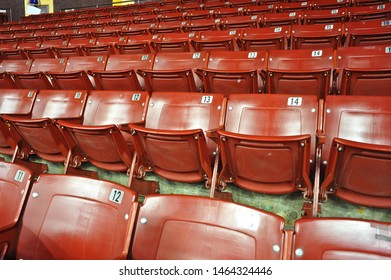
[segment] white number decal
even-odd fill
[[[322,50],[315,50],[317,51],[312,51],[312,57],[318,57],[322,56]]]
[[[248,58],[256,58],[257,56],[257,52],[249,52],[248,54]]]
[[[338,13],[338,9],[333,9],[335,10],[331,10],[331,14],[337,14]]]
[[[22,182],[24,178],[25,174],[25,172],[21,170],[18,170],[15,174],[14,179],[15,181]]]
[[[326,25],[325,28],[325,30],[333,30],[333,25]]]
[[[141,94],[139,93],[135,93],[134,95],[133,93],[132,100],[133,101],[139,101],[141,97]]]
[[[75,99],[80,99],[82,95],[82,92],[76,92],[75,95]]]
[[[290,106],[301,106],[302,104],[302,97],[290,97],[289,96],[287,105]]]
[[[198,53],[194,53],[193,55],[193,59],[197,59],[201,57],[199,56],[202,54]]]
[[[385,49],[385,53],[391,53],[391,47],[386,47]]]
[[[201,102],[201,103],[206,104],[211,104],[213,99],[213,96],[203,96]]]
[[[112,189],[111,194],[110,192],[109,200],[116,203],[121,204],[124,194],[124,192],[120,190],[116,189]]]
[[[278,33],[282,31],[282,28],[280,27],[278,27],[273,30],[275,31],[273,32]]]

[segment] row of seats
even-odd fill
[[[268,3],[261,3],[254,1],[249,1],[235,4],[227,1],[209,1],[204,4],[196,4],[192,3],[183,5],[176,3],[168,6],[156,7],[150,7],[139,9],[133,5],[129,5],[124,7],[115,7],[104,9],[95,9],[64,13],[57,13],[49,15],[31,16],[23,18],[22,22],[10,24],[10,28],[18,29],[24,25],[28,25],[34,23],[41,23],[47,21],[51,21],[82,20],[83,22],[88,22],[89,18],[99,22],[104,21],[108,18],[135,17],[147,15],[155,15],[160,17],[164,17],[168,14],[179,13],[191,13],[195,12],[208,11],[216,17],[220,17],[229,16],[237,14],[258,14],[268,12],[289,12],[303,10],[321,10],[342,9],[346,8],[357,14],[363,14],[365,10],[368,13],[374,12],[372,8],[367,8],[367,6],[376,6],[387,5],[390,1],[368,1],[365,5],[354,3],[348,0],[333,0],[325,1],[321,1],[301,1],[299,2],[293,1],[289,3],[282,1],[268,1]],[[378,8],[380,11],[382,8]]]
[[[1,90],[2,137],[1,153],[27,159],[33,153],[48,161],[65,163],[65,174],[70,167],[79,168],[83,162],[88,162],[99,168],[116,172],[126,172],[129,176],[128,186],[132,185],[132,175],[141,178],[151,171],[164,178],[179,182],[204,182],[213,197],[229,183],[251,191],[270,194],[286,194],[302,190],[306,201],[314,201],[313,207],[318,208],[318,198],[325,202],[330,194],[355,204],[391,209],[390,177],[388,173],[390,166],[390,96],[327,96],[325,102],[312,95],[295,96],[279,94],[272,95],[232,94],[227,98],[222,94],[159,92],[152,93],[127,91],[85,91],[43,90],[38,92],[29,90]]]
[[[341,47],[358,46],[391,45],[391,25],[385,25],[383,21],[371,21],[369,22],[361,22],[350,25],[338,23],[313,25],[309,26],[297,25],[263,28],[247,28],[231,30],[202,31],[136,35],[126,35],[124,31],[119,34],[114,31],[106,33],[80,33],[69,35],[55,35],[40,37],[31,37],[4,40],[0,46],[0,59],[19,59],[52,58],[87,55],[103,55],[137,53],[177,52],[182,51],[187,52],[209,50],[240,50],[244,51],[302,49],[323,49],[328,48],[337,49]]]
[[[391,259],[391,223],[368,220],[360,220],[345,218],[306,218],[297,220],[293,229],[286,229],[284,219],[276,214],[230,202],[203,197],[176,195],[148,195],[142,204],[137,202],[137,193],[121,185],[111,182],[68,175],[43,174],[34,182],[31,172],[23,166],[0,161],[0,201],[3,210],[0,214],[0,259],[42,259],[46,260],[77,259],[130,259],[141,260],[186,259],[249,260],[253,259],[282,260],[358,259],[377,260]]]
[[[310,6],[309,2],[297,2],[295,3],[288,3],[285,9],[278,5],[257,6],[249,8],[226,8],[214,10],[200,10],[185,12],[177,12],[158,15],[147,15],[135,16],[131,14],[120,15],[114,14],[115,18],[110,17],[100,18],[79,18],[71,20],[64,20],[56,22],[48,22],[24,24],[4,26],[0,29],[2,33],[11,34],[17,34],[24,33],[28,30],[33,33],[42,29],[49,30],[58,29],[66,27],[95,28],[101,30],[111,26],[117,26],[120,21],[121,26],[143,24],[153,24],[157,27],[161,24],[164,26],[176,22],[187,22],[183,29],[189,30],[193,25],[200,25],[200,23],[206,25],[207,21],[196,24],[201,20],[209,20],[209,26],[214,22],[221,24],[215,26],[225,29],[230,28],[229,24],[232,20],[237,22],[244,21],[251,22],[257,26],[267,27],[289,23],[300,24],[330,23],[337,22],[354,21],[352,22],[375,20],[391,20],[390,4],[384,4],[375,6],[348,8],[343,8],[328,10],[309,10]],[[276,8],[280,10],[278,13],[274,12]]]
[[[330,94],[353,95],[389,95],[391,65],[390,60],[391,49],[387,46],[376,46],[372,47],[359,47],[339,48],[335,51],[331,49],[305,50],[238,51],[162,52],[155,54],[129,54],[93,56],[74,56],[62,58],[47,58],[28,60],[4,60],[0,62],[0,88],[49,89],[66,89],[79,90],[83,89],[116,90],[145,90],[149,92],[164,91],[196,91],[222,93],[262,93],[311,94],[323,98]]]

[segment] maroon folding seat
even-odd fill
[[[98,35],[100,33],[95,33],[96,39],[97,37],[96,42],[94,46],[84,46],[82,47],[84,51],[87,55],[91,55],[95,56],[100,55],[105,55],[109,56],[117,53],[115,48],[114,45],[117,44],[121,44],[127,41],[127,37],[123,36],[117,36],[116,33],[112,32],[108,34],[111,36],[102,36],[102,37]]]
[[[182,93],[174,92],[153,92],[149,104],[144,126],[138,125],[130,125],[135,148],[139,161],[138,176],[142,176],[151,171],[164,178],[175,181],[184,182],[205,182],[205,187],[210,187],[212,178],[212,164],[215,158],[216,144],[205,136],[205,131],[222,128],[226,100],[223,94],[207,94],[191,92]]]
[[[44,36],[42,41],[41,48],[64,47],[67,47],[68,45],[69,39],[67,36],[63,35],[53,35],[51,36]]]
[[[278,13],[283,13],[300,12],[308,10],[311,10],[313,5],[312,2],[313,1],[298,1],[296,2],[283,2],[279,4],[276,5],[276,9]]]
[[[84,117],[82,123],[78,124],[60,120],[59,124],[63,130],[75,165],[80,166],[82,162],[88,162],[102,169],[118,172],[126,172],[129,177],[129,187],[132,180],[131,172],[134,154],[134,148],[129,131],[128,124],[135,123],[142,123],[145,117],[149,96],[147,92],[121,91],[116,90],[114,91],[90,91],[84,113]]]
[[[199,38],[200,34],[199,32],[190,32],[188,33],[168,33],[162,34],[161,40],[157,41],[151,41],[151,45],[155,52],[179,52],[184,51],[186,52],[195,51],[190,43],[191,40]]]
[[[350,7],[351,3],[351,0],[313,0],[313,9],[316,10],[329,10],[342,9]]]
[[[23,50],[28,49],[36,49],[41,47],[42,41],[41,37],[35,36],[37,37],[24,37],[19,39],[19,43],[17,47],[17,49]]]
[[[193,92],[202,90],[202,84],[200,79],[195,74],[195,69],[201,69],[205,68],[208,62],[208,52],[177,52],[173,53],[169,52],[158,52],[155,57],[152,70],[146,69],[139,69],[138,73],[144,78],[146,90],[150,92],[159,91],[184,92]]]
[[[27,154],[23,157],[27,159],[29,154],[35,154],[45,160],[52,162],[64,162],[66,167],[70,164],[68,162],[73,160],[70,156],[65,139],[57,125],[57,120],[62,119],[67,119],[74,122],[80,122],[82,118],[83,113],[87,98],[87,91],[65,90],[40,90],[35,100],[31,116],[26,118],[17,117],[8,115],[3,117],[9,125],[12,133],[17,135],[18,147],[28,147]],[[64,168],[64,174],[68,170]]]
[[[92,82],[92,78],[88,74],[88,70],[96,70],[101,71],[105,69],[107,61],[107,56],[87,56],[73,57],[73,56],[68,58],[64,72],[54,72],[48,71],[47,74],[50,78],[55,89],[84,89],[91,90],[95,88]]]
[[[0,162],[0,175],[1,179],[0,190],[0,203],[3,207],[0,216],[0,260],[7,259],[11,259],[15,258],[16,247],[18,232],[20,228],[24,207],[26,202],[26,198],[29,192],[33,178],[33,174],[28,168],[14,163]]]
[[[299,12],[290,12],[284,13],[286,12],[276,13],[265,13],[261,22],[261,26],[264,27],[279,26],[284,25],[288,25],[301,24],[302,16],[302,12],[298,11]]]
[[[371,6],[384,4],[384,3],[388,1],[380,0],[351,0],[352,4],[352,6]]]
[[[217,8],[213,10],[213,16],[216,18],[229,18],[233,17],[242,16],[243,14],[243,7],[238,7],[240,8],[234,7],[227,7],[225,8]]]
[[[260,26],[260,22],[261,18],[259,16],[255,15],[247,15],[245,16],[241,16],[225,18],[221,19],[220,24],[221,29],[224,30],[228,30],[244,28],[257,28]]]
[[[267,4],[269,5],[263,5],[257,6],[259,5],[253,6],[249,6],[244,9],[244,15],[256,15],[261,16],[265,14],[266,13],[274,13],[276,10],[276,6],[272,4]]]
[[[304,49],[300,50],[270,50],[268,57],[268,66],[266,77],[266,92],[273,93],[300,94],[298,95],[307,94],[316,95],[321,99],[332,92],[332,72],[334,68],[334,49],[317,49],[319,50]]]
[[[231,0],[230,2],[232,7],[245,7],[258,6],[258,1],[256,0]]]
[[[337,57],[336,72],[338,79],[335,84],[337,93],[344,95],[390,95],[389,89],[391,86],[391,48],[386,46],[376,45],[375,46],[355,47],[347,47],[337,49]]]
[[[324,177],[320,190],[320,201],[326,201],[329,194],[354,204],[383,208],[391,208],[391,196],[389,171],[391,166],[390,156],[391,152],[390,130],[391,124],[390,113],[391,96],[335,96],[329,95],[325,101],[323,130],[320,136],[323,140],[322,153],[322,173]]]
[[[199,39],[194,39],[190,41],[196,51],[211,50],[229,50],[231,51],[238,50],[237,42],[236,41],[241,35],[241,29],[237,30],[233,30],[211,31],[202,31],[200,35]]]
[[[0,88],[7,89],[17,88],[16,87],[15,83],[11,76],[12,72],[24,73],[28,73],[30,69],[32,62],[31,60],[4,60],[0,62]]]
[[[391,43],[391,20],[371,20],[369,21],[349,22],[345,23],[345,27],[346,39],[345,46],[365,46],[382,45],[386,45]]]
[[[196,1],[191,3],[189,2],[185,2],[181,5],[179,5],[178,10],[178,11],[187,12],[192,12],[190,13],[201,11],[201,10],[204,11],[206,10],[203,10],[203,6],[201,2],[202,1]]]
[[[241,36],[236,40],[240,50],[252,51],[263,50],[271,50],[275,49],[286,50],[288,47],[288,41],[290,37],[291,30],[290,26],[282,26],[278,27],[274,27],[252,28],[246,28],[242,30]]]
[[[69,35],[69,39],[68,44],[66,47],[53,47],[54,52],[55,52],[57,57],[63,57],[80,56],[84,55],[84,53],[82,49],[82,47],[90,46],[94,46],[96,42],[96,38],[91,35],[93,34],[89,33],[79,33],[81,34],[77,34]]]
[[[143,24],[147,23],[151,24],[154,23],[158,23],[158,16],[155,14],[149,14],[147,15],[142,15],[134,17],[135,18],[131,21],[135,24]]]
[[[201,9],[197,10],[190,10],[186,11],[186,13],[184,17],[186,21],[191,20],[208,19],[214,18],[213,17],[213,10],[204,10]]]
[[[310,173],[314,171],[315,163],[316,132],[318,125],[318,115],[321,108],[318,104],[317,96],[311,95],[285,95],[281,94],[269,95],[247,94],[230,94],[228,101],[225,122],[225,128],[217,131],[217,135],[211,136],[217,138],[221,155],[222,169],[218,179],[219,187],[224,189],[228,181],[240,187],[255,192],[270,194],[285,194],[298,191],[302,191],[305,199],[310,199],[312,195],[312,186]]]
[[[291,44],[290,42],[291,49],[324,49],[329,48],[336,49],[342,45],[342,43],[344,32],[342,23],[333,23],[331,24],[322,24],[300,25],[292,25],[291,34]]]
[[[15,72],[10,74],[18,88],[31,89],[35,89],[39,90],[44,89],[53,89],[53,86],[49,78],[46,74],[48,72],[64,72],[67,64],[67,58],[45,58],[41,59],[34,59],[31,66],[29,73],[21,73]]]
[[[113,55],[109,56],[105,70],[92,70],[88,72],[93,78],[97,89],[104,90],[122,90],[126,89],[133,90],[141,90],[145,89],[144,79],[136,73],[138,69],[147,69],[151,71],[154,59],[154,55],[150,54],[122,54],[120,55]]]
[[[168,22],[161,22],[156,24],[152,24],[149,29],[149,32],[152,34],[156,34],[175,33],[180,33],[184,31],[184,27],[186,26],[187,22],[185,21],[178,22],[176,21],[170,21]]]
[[[158,18],[159,22],[164,22],[175,21],[180,22],[185,21],[185,18],[186,12],[179,12],[175,11],[175,12],[166,13],[162,14],[160,14]]]
[[[221,8],[229,8],[230,4],[229,2],[222,0],[209,0],[204,2],[203,7],[206,10],[215,10]]]
[[[340,9],[322,10],[309,10],[304,12],[303,15],[303,20],[304,24],[331,24],[339,22],[343,23],[347,20],[348,16],[348,13],[346,8],[338,8]]]
[[[377,221],[348,218],[309,218],[296,220],[292,239],[293,241],[291,252],[291,259],[298,260],[389,260],[391,257],[391,245],[389,241],[391,228],[391,223]]]
[[[215,31],[220,30],[220,23],[221,19],[207,18],[205,19],[192,19],[189,21],[187,23],[182,29],[186,32],[207,31]]]
[[[129,251],[129,242],[131,238],[137,205],[137,195],[134,191],[119,184],[106,181],[67,175],[44,174],[33,185],[23,218],[23,222],[18,242],[16,258],[21,259],[63,260],[67,259],[78,260],[82,259],[93,260],[126,259]],[[85,222],[80,222],[81,214]]]
[[[202,197],[178,195],[156,195],[147,196],[136,220],[136,228],[131,250],[133,259],[154,260],[189,260],[193,259],[226,260],[274,259],[278,260],[283,258],[284,242],[284,221],[280,216],[261,210],[230,202]]]
[[[154,12],[158,15],[159,18],[163,15],[177,13],[177,7],[179,3],[173,4],[175,3],[168,5],[161,4],[161,6],[157,7]]]
[[[149,29],[151,26],[151,24],[149,23],[145,23],[143,24],[131,24],[126,28],[128,29],[119,31],[119,35],[122,36],[130,36],[128,37],[135,35],[145,35],[150,34]]]
[[[34,90],[12,89],[0,89],[0,116],[7,115],[22,117],[26,118],[30,117],[33,106],[37,93],[38,92]],[[7,155],[12,156],[12,161],[13,163],[18,156],[23,157],[23,147],[20,147],[17,145],[18,139],[15,140],[15,135],[11,134],[9,128],[3,119],[4,118],[0,118],[0,153]]]
[[[148,54],[152,52],[153,50],[151,46],[151,42],[157,42],[161,40],[161,34],[156,34],[152,35],[151,34],[147,35],[139,35],[129,36],[126,42],[121,43],[117,43],[114,45],[118,54]]]
[[[351,7],[348,9],[349,19],[354,22],[359,21],[380,20],[391,20],[391,3],[385,3],[387,4],[382,3],[382,4],[370,6],[361,6]]]
[[[231,93],[258,93],[264,91],[264,80],[260,78],[261,72],[266,71],[267,59],[267,51],[210,51],[207,67],[201,69],[197,69],[197,73],[203,82],[204,92],[210,92],[223,93],[227,95]]]

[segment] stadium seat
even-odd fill
[[[238,7],[240,8],[234,7],[226,7],[224,8],[218,8],[213,10],[213,14],[214,18],[232,18],[236,17],[244,15],[243,14],[243,7]]]
[[[229,260],[272,259],[277,260],[282,259],[284,247],[284,220],[277,215],[261,210],[230,202],[202,197],[178,195],[157,195],[153,196],[147,196],[140,210],[136,223],[136,229],[132,249],[132,258],[140,260],[189,260],[193,259],[202,260]]]
[[[388,260],[391,258],[391,245],[390,241],[391,224],[372,220],[367,220],[348,218],[308,218],[296,220],[293,235],[293,243],[291,251],[291,259],[298,260]]]
[[[130,37],[136,35],[146,35],[150,34],[149,31],[149,29],[151,25],[150,23],[143,23],[139,24],[130,24],[126,30],[123,30],[119,31],[119,35],[122,36],[126,36]]]
[[[53,86],[50,80],[46,74],[46,72],[64,72],[67,62],[67,58],[44,58],[42,59],[34,59],[31,66],[29,73],[19,73],[15,72],[11,74],[14,81],[18,88],[31,89],[35,89],[39,90],[44,89],[53,89]]]
[[[302,16],[302,12],[292,12],[284,13],[286,12],[282,13],[267,13],[263,15],[263,19],[261,21],[261,26],[264,27],[269,27],[276,26],[276,27],[284,25],[288,25],[301,24]]]
[[[151,45],[155,52],[179,52],[183,51],[187,52],[194,51],[194,50],[190,42],[193,39],[198,39],[200,35],[199,36],[199,32],[191,32],[189,33],[170,33],[162,34],[161,40],[157,41],[153,41],[152,40]]]
[[[0,88],[7,89],[17,88],[11,76],[12,72],[23,73],[28,73],[30,69],[32,62],[31,60],[4,60],[0,62]]]
[[[91,90],[95,89],[90,77],[87,73],[88,70],[96,70],[100,71],[105,69],[107,61],[107,56],[82,56],[78,57],[69,57],[64,72],[47,72],[53,84],[54,88],[58,89],[69,90]]]
[[[129,132],[128,124],[133,123],[143,123],[144,120],[149,97],[146,92],[122,91],[90,91],[89,93],[82,123],[77,124],[63,120],[58,121],[69,144],[69,149],[72,155],[74,165],[79,166],[86,161],[102,169],[118,172],[127,172],[129,177],[129,187],[131,183],[131,172],[134,150],[133,144]]]
[[[288,51],[280,50],[273,50],[269,51],[267,77],[266,85],[268,93],[273,93],[300,94],[298,95],[307,94],[316,95],[320,98],[324,98],[327,94],[331,93],[332,87],[332,72],[334,68],[334,53],[333,49],[320,49],[316,50],[305,49],[301,50],[292,50]]]
[[[180,22],[185,21],[184,15],[185,17],[186,13],[187,12],[177,12],[175,9],[175,12],[171,12],[162,14],[158,17],[158,21],[161,22],[166,22],[175,21]]]
[[[205,10],[199,9],[201,10],[190,10],[186,12],[185,16],[184,16],[186,21],[191,20],[209,19],[212,19],[213,17],[213,11],[211,10]]]
[[[317,123],[318,115],[320,110],[316,96],[303,95],[295,96],[279,94],[271,95],[237,94],[230,94],[228,101],[225,122],[225,129],[217,131],[217,135],[222,163],[222,169],[218,179],[221,190],[225,188],[227,182],[231,182],[240,187],[255,192],[270,194],[285,194],[297,191],[302,191],[306,199],[310,199],[312,195],[312,185],[309,171],[314,171],[315,163],[315,150]]]
[[[351,47],[339,48],[337,51],[337,69],[338,79],[336,83],[336,93],[344,95],[391,95],[389,89],[391,86],[391,49],[390,47],[378,45],[379,46]]]
[[[331,24],[340,22],[343,23],[347,20],[348,16],[347,9],[345,8],[338,8],[340,9],[336,9],[328,10],[329,9],[321,10],[309,10],[304,12],[303,14],[303,18],[304,24]],[[333,0],[334,3],[338,0]]]
[[[197,69],[197,74],[203,82],[204,92],[214,93],[213,92],[226,94],[227,98],[230,93],[259,93],[264,91],[264,79],[260,77],[262,72],[266,71],[267,65],[267,51],[238,51],[234,52],[230,51],[210,51],[207,67],[201,69]]]
[[[139,35],[129,36],[127,41],[123,43],[116,43],[115,46],[116,49],[118,54],[148,54],[153,52],[153,50],[151,46],[151,42],[161,41],[161,36],[163,35],[159,34],[152,35],[148,34],[150,35]]]
[[[341,46],[344,32],[342,23],[334,23],[330,24],[322,24],[300,25],[292,25],[291,34],[291,49],[323,49],[330,48],[335,49]]]
[[[255,15],[262,16],[266,13],[274,13],[276,10],[276,6],[273,4],[269,4],[267,5],[257,5],[245,7],[244,10],[243,14],[246,15]]]
[[[252,51],[265,50],[271,50],[275,49],[286,50],[288,47],[288,42],[290,35],[291,30],[290,26],[283,26],[279,27],[274,27],[252,28],[247,28],[242,30],[241,36],[236,40],[240,50]]]
[[[385,4],[374,5],[368,6],[360,6],[350,7],[348,10],[350,22],[351,21],[355,22],[360,21],[381,20],[391,20],[391,3],[387,3]]]
[[[193,92],[202,90],[202,82],[195,74],[195,69],[200,69],[205,68],[208,62],[208,52],[178,52],[174,53],[168,52],[161,52],[156,54],[152,70],[145,69],[141,69],[137,72],[144,78],[146,90],[150,92],[159,91]]]
[[[228,51],[238,50],[237,42],[236,41],[241,35],[241,29],[237,30],[233,30],[211,31],[202,31],[200,35],[199,39],[194,39],[190,41],[196,51],[200,51],[207,50],[207,51],[214,50],[230,50]]]
[[[220,28],[223,30],[232,30],[243,28],[257,28],[261,25],[260,24],[261,17],[260,17],[256,15],[248,15],[244,16],[238,16],[234,17],[222,18],[220,22]]]
[[[313,9],[312,8],[312,1],[299,1],[295,2],[283,2],[276,5],[276,9],[278,13],[283,13],[300,12]]]
[[[23,218],[23,223],[18,242],[16,259],[65,260],[96,260],[127,259],[137,205],[137,193],[121,185],[105,181],[67,175],[50,175],[46,174],[40,176],[32,188]]]
[[[26,118],[30,117],[33,106],[37,93],[37,91],[33,90],[9,89],[0,89],[0,116],[8,115],[21,117]],[[14,139],[15,135],[11,134],[9,128],[1,116],[0,121],[0,153],[7,155],[12,156],[12,162],[14,162],[19,155],[23,152],[23,148],[17,145],[19,139]]]
[[[384,20],[371,20],[369,21],[349,22],[345,23],[345,27],[346,39],[345,46],[363,46],[384,45],[391,44],[391,20],[382,21]]]
[[[94,46],[96,42],[96,38],[95,38],[90,34],[92,33],[79,33],[81,34],[76,34],[68,35],[69,37],[68,45],[65,47],[54,47],[52,48],[54,52],[55,52],[57,57],[83,56],[85,54],[82,49],[82,47],[90,46]]]
[[[18,147],[29,147],[24,154],[24,159],[27,159],[29,155],[34,154],[50,162],[64,162],[68,167],[68,161],[72,160],[69,153],[65,139],[57,125],[57,120],[62,119],[67,119],[74,122],[80,122],[82,118],[87,96],[87,92],[82,90],[78,91],[50,90],[41,90],[36,97],[30,117],[20,117],[7,115],[3,117],[10,127],[12,133],[16,135],[18,143]],[[64,173],[68,172],[65,168]]]
[[[187,32],[208,31],[215,31],[220,30],[220,25],[221,19],[210,18],[206,18],[204,19],[192,19],[187,22],[187,23],[183,28],[184,31]]]
[[[112,34],[112,35],[105,37],[107,36],[98,37],[100,35],[97,33],[95,33],[96,38],[96,42],[94,46],[84,46],[82,47],[84,51],[87,55],[91,55],[95,56],[100,55],[105,55],[109,56],[117,53],[115,48],[114,45],[123,43],[127,41],[127,37],[121,36],[114,36],[116,35],[111,32],[107,34]]]
[[[34,177],[31,171],[27,168],[19,164],[4,162],[0,162],[0,176],[1,180],[0,187],[0,203],[2,206],[2,210],[0,216],[0,260],[5,259],[11,259],[15,256],[18,233],[20,227],[27,195],[29,194],[31,183]],[[2,247],[6,250],[2,252]]]
[[[152,34],[175,33],[179,33],[183,32],[183,27],[187,24],[186,21],[176,22],[178,21],[170,21],[168,22],[161,22],[156,24],[152,24],[149,29],[149,32]]]
[[[316,10],[333,10],[347,8],[351,6],[351,0],[313,0],[313,9]]]
[[[162,177],[171,180],[181,182],[205,182],[205,186],[210,187],[212,178],[212,164],[215,158],[216,144],[205,136],[205,132],[212,129],[218,129],[222,127],[226,100],[223,94],[214,94],[166,92],[153,92],[151,96],[144,126],[136,125],[130,125],[135,148],[139,161],[139,167],[137,175],[141,177],[147,172],[153,172]]]
[[[140,69],[151,70],[155,56],[151,54],[121,54],[119,55],[110,55],[107,61],[106,67],[103,71],[91,70],[88,72],[93,78],[97,89],[104,90],[122,90],[126,89],[131,90],[144,90],[145,88],[144,78],[137,74],[137,70]]]
[[[391,164],[390,155],[391,138],[389,126],[391,126],[390,109],[391,97],[387,96],[335,96],[329,95],[325,102],[323,131],[321,135],[324,143],[322,149],[322,158],[324,178],[320,191],[321,201],[326,201],[329,194],[354,204],[383,208],[391,208],[391,192],[389,186],[391,182],[389,174]]]

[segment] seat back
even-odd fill
[[[14,115],[22,117],[28,117],[30,116],[37,93],[37,91],[33,90],[7,89],[2,89],[0,92],[0,115]],[[0,153],[15,156],[18,139],[14,139],[15,135],[11,134],[10,130],[2,118],[0,118]]]
[[[243,29],[241,36],[238,40],[238,45],[241,50],[253,51],[260,50],[268,50],[279,49],[284,50],[288,48],[288,39],[290,36],[291,30],[290,26],[280,26],[278,27],[250,28]]]
[[[140,163],[145,171],[153,171],[162,176],[171,180],[185,182],[198,182],[205,181],[210,184],[212,173],[211,161],[213,161],[216,145],[213,141],[205,137],[205,131],[222,127],[225,108],[225,99],[223,94],[214,94],[166,92],[153,92],[150,100],[145,123],[145,127],[135,126],[131,126],[137,154],[140,158]]]
[[[332,72],[334,68],[334,54],[333,49],[321,49],[315,50],[306,49],[302,50],[292,50],[288,51],[278,50],[270,50],[268,59],[267,82],[267,93],[306,94],[318,95],[318,98],[323,98],[331,92]]]
[[[134,149],[130,134],[125,132],[121,133],[120,128],[128,129],[126,124],[144,122],[149,97],[146,92],[120,91],[91,91],[89,94],[82,125],[66,122],[59,122],[65,133],[73,153],[73,157],[79,160],[83,158],[98,167],[106,170],[119,171],[126,171],[131,168]]]
[[[41,175],[33,186],[23,219],[23,224],[18,242],[17,259],[55,259],[59,260],[64,259],[123,259],[127,257],[135,217],[137,196],[134,191],[121,185],[101,180],[95,180],[81,177],[65,175]]]
[[[0,203],[2,206],[2,210],[0,216],[0,244],[4,242],[8,244],[8,249],[5,253],[9,258],[15,255],[17,236],[17,229],[19,226],[22,218],[22,214],[26,201],[26,197],[28,196],[33,176],[32,172],[24,166],[12,163],[4,162],[0,162]]]
[[[155,259],[169,259],[173,260],[184,259],[220,259],[236,259],[282,259],[284,233],[283,229],[284,223],[283,219],[275,214],[229,202],[202,197],[175,195],[156,195],[146,197],[144,204],[140,207],[132,249],[132,258],[148,260]]]
[[[29,153],[34,153],[46,160],[54,162],[64,162],[68,155],[68,150],[66,142],[61,132],[56,125],[56,120],[61,119],[66,119],[75,122],[81,122],[87,97],[87,91],[74,91],[70,90],[66,91],[58,90],[41,90],[35,99],[34,106],[32,111],[31,118],[20,119],[7,116],[6,118],[12,126],[12,130],[22,139],[20,145],[24,145],[30,147]]]
[[[311,196],[312,185],[309,181],[310,173],[312,178],[315,167],[315,156],[317,120],[320,109],[316,96],[310,95],[293,96],[280,94],[268,95],[232,94],[228,98],[227,112],[225,120],[225,129],[219,132],[219,143],[223,167],[220,176],[220,182],[227,182],[232,181],[241,187],[253,191],[274,194],[288,193],[300,190],[305,191],[307,197]]]
[[[293,237],[293,243],[291,253],[292,259],[299,260],[380,260],[391,259],[391,245],[389,241],[391,229],[391,224],[377,221],[342,218],[307,218],[305,219],[300,219],[295,222],[295,227]]]
[[[52,89],[53,85],[52,84],[46,75],[46,72],[64,72],[67,62],[67,58],[44,58],[42,59],[34,59],[30,69],[29,73],[14,73],[12,76],[15,82],[19,88],[23,88],[28,89],[32,88],[40,90],[43,89]]]
[[[375,207],[391,208],[391,191],[388,187],[391,183],[389,174],[390,164],[391,129],[390,107],[391,97],[387,96],[330,96],[326,99],[323,129],[325,143],[322,149],[323,167],[327,164],[324,180],[321,187],[322,200],[327,200],[327,194],[333,194],[338,197],[353,203]]]
[[[92,83],[92,79],[87,74],[87,70],[96,70],[101,71],[105,69],[107,61],[107,56],[78,56],[74,57],[69,57],[66,65],[64,73],[48,72],[48,74],[52,81],[54,88],[58,89],[67,90],[73,90],[84,89],[91,90],[95,88]]]
[[[225,93],[227,95],[231,93],[257,93],[263,91],[263,80],[259,77],[261,72],[266,70],[267,58],[267,51],[210,51],[208,63],[207,67],[198,71],[199,76],[203,79],[204,91],[209,92]]]
[[[350,22],[345,23],[346,41],[344,46],[362,46],[385,45],[391,43],[391,25],[390,20],[372,20],[368,21]]]
[[[190,43],[191,40],[195,38],[199,38],[199,32],[191,32],[187,33],[170,33],[162,34],[161,40],[157,41],[151,42],[152,47],[155,51],[156,52],[178,52],[185,51],[187,52],[194,51]]]
[[[122,54],[120,55],[112,55],[108,58],[105,70],[103,71],[90,71],[90,74],[93,76],[95,83],[97,89],[106,90],[121,90],[125,89],[136,90],[141,90],[145,88],[144,78],[137,74],[137,70],[142,69],[151,70],[155,56],[151,54]]]
[[[391,48],[387,46],[382,46],[351,47],[339,48],[337,51],[337,68],[339,73],[336,85],[338,94],[353,95],[390,95],[389,89],[391,86]]]
[[[334,9],[318,9],[305,11],[303,16],[303,20],[305,24],[331,24],[339,22],[343,23],[344,22],[345,22],[348,16],[348,13],[346,8],[337,7]],[[337,4],[337,0],[336,1],[332,0]],[[318,2],[321,3],[323,2]]]
[[[234,50],[238,50],[236,39],[240,37],[241,32],[240,28],[239,30],[233,29],[234,30],[211,31],[202,31],[199,39],[193,39],[191,42],[193,46],[196,51],[211,50],[228,50],[232,51]]]
[[[141,74],[144,77],[146,89],[150,92],[163,91],[173,91],[184,92],[201,91],[202,82],[194,74],[194,69],[203,68],[207,65],[208,53],[205,51],[202,52],[174,52],[176,53],[161,52],[156,55],[153,66],[153,71],[148,71],[144,69]]]
[[[343,37],[343,27],[342,23],[336,22],[338,23],[326,24],[300,25],[293,25],[291,33],[291,49],[323,49],[330,48],[335,49],[340,46],[341,46]]]

